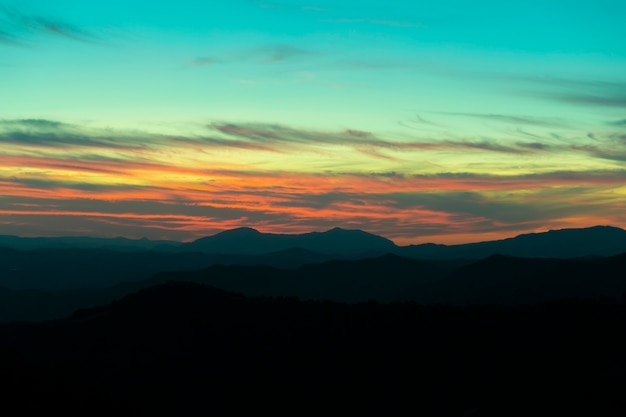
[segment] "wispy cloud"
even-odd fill
[[[49,35],[86,43],[99,43],[104,42],[102,38],[94,32],[74,24],[58,19],[25,13],[15,8],[4,7],[0,9],[0,16],[5,16],[0,22],[0,43],[25,44],[31,34]]]
[[[7,222],[29,223],[36,230],[49,230],[54,224],[68,232],[78,225],[90,234],[122,233],[125,226],[137,236],[190,238],[225,228],[246,225],[274,232],[301,232],[341,225],[366,229],[393,238],[414,238],[419,231],[423,236],[495,233],[504,230],[526,230],[546,224],[570,225],[581,220],[603,218],[615,223],[626,220],[626,216],[616,211],[620,190],[626,182],[626,169],[549,170],[533,174],[506,173],[507,162],[499,163],[503,170],[463,171],[472,165],[458,165],[456,173],[440,168],[427,175],[413,172],[431,152],[444,151],[445,161],[472,153],[482,160],[493,154],[496,160],[519,161],[518,155],[545,154],[554,151],[538,142],[494,142],[482,140],[400,140],[355,127],[329,131],[318,131],[273,124],[251,123],[214,123],[195,126],[190,134],[168,135],[98,128],[40,119],[0,120],[0,191],[1,232],[12,230]],[[321,158],[314,152],[324,152],[342,162],[332,168],[308,170],[301,158],[308,153],[316,164]],[[571,153],[585,152],[601,158],[607,153],[598,142],[592,147],[569,149]],[[290,165],[271,163],[276,158],[295,162]],[[609,138],[617,148],[620,138]]]
[[[528,125],[544,127],[562,127],[566,126],[563,122],[552,118],[546,117],[515,115],[484,113],[471,113],[449,112],[439,112],[438,114],[453,116],[466,117],[511,124],[522,125]]]
[[[547,94],[547,96],[553,99],[573,104],[591,106],[614,107],[626,107],[626,90],[622,92],[608,93],[605,95],[578,93],[561,93]]]
[[[347,147],[369,158],[392,161],[406,160],[410,153],[419,153],[422,157],[431,152],[443,152],[464,155],[485,152],[510,155],[529,155],[550,152],[585,151],[596,157],[620,160],[610,156],[611,152],[618,156],[624,152],[624,141],[621,135],[607,136],[601,142],[606,152],[600,152],[597,137],[591,144],[579,143],[573,145],[555,144],[547,140],[498,140],[487,138],[452,138],[444,134],[433,138],[382,136],[360,129],[350,128],[334,131],[300,129],[284,125],[257,123],[213,123],[205,126],[205,133],[197,129],[193,134],[169,135],[156,134],[145,131],[126,131],[87,127],[40,119],[24,119],[20,120],[0,120],[0,143],[31,149],[57,149],[61,150],[82,149],[82,155],[89,149],[107,150],[111,152],[148,153],[183,145],[187,148],[202,152],[217,150],[237,149],[249,152],[266,152],[285,155],[306,153],[321,155],[341,154]]]
[[[11,33],[5,30],[0,29],[0,44],[4,44],[17,46],[22,45],[22,42],[21,42],[19,37],[13,33]]]
[[[189,64],[190,66],[195,67],[205,67],[213,65],[219,62],[220,61],[210,57],[200,57],[193,59]]]
[[[382,139],[372,133],[353,129],[347,129],[341,132],[326,132],[302,130],[279,125],[253,124],[241,125],[229,124],[227,125],[213,125],[209,127],[227,135],[241,137],[253,142],[259,142],[279,144],[301,144],[316,145],[323,144],[339,146],[350,146],[360,151],[367,152],[379,157],[385,157],[377,151],[384,150],[396,151],[423,150],[449,150],[456,149],[475,150],[519,154],[540,150],[539,146],[517,145],[519,144],[507,145],[485,140],[450,140],[444,139],[437,141],[421,141],[413,140],[403,141]]]
[[[271,45],[264,47],[259,48],[257,52],[266,57],[263,59],[267,62],[280,62],[300,56],[310,54],[311,52],[307,50],[291,45],[287,44],[277,44],[275,45]]]
[[[541,90],[537,91],[537,89],[527,90],[524,94],[543,99],[554,100],[575,105],[605,107],[626,107],[626,81],[620,80],[586,80],[551,77],[521,77],[505,77],[508,79],[533,85],[534,84],[540,86]]]
[[[626,162],[626,146],[626,142],[621,146],[608,146],[586,145],[573,145],[570,147],[574,150],[584,152],[593,157],[598,158],[615,161]]]
[[[559,77],[549,76],[506,76],[506,78],[511,80],[544,85],[551,87],[562,88],[572,88],[576,90],[584,89],[585,90],[603,90],[607,91],[614,90],[623,90],[626,86],[625,82],[621,81],[594,79],[579,79]]]
[[[550,146],[546,144],[538,142],[515,142],[516,146],[523,148],[527,148],[542,151],[550,149]]]
[[[109,135],[104,131],[96,131],[69,124],[62,123],[54,121],[38,119],[24,119],[20,120],[0,120],[0,143],[48,147],[64,147],[69,146],[98,147],[120,149],[139,148],[144,146],[137,142],[137,138],[126,134]]]
[[[310,55],[315,55],[314,51],[289,44],[270,44],[268,45],[259,46],[246,49],[236,50],[226,53],[198,57],[188,62],[187,66],[200,68],[220,64],[224,64],[254,60],[264,64],[280,64],[291,61],[296,61],[300,58]]]
[[[626,119],[621,119],[619,120],[615,120],[608,123],[611,125],[623,127],[626,127]]]

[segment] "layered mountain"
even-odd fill
[[[258,256],[285,251],[294,258],[324,259],[329,256],[360,258],[391,253],[407,257],[426,259],[481,259],[497,253],[517,257],[571,258],[590,256],[611,256],[626,252],[626,231],[620,228],[608,226],[596,226],[588,228],[553,230],[547,232],[524,234],[506,239],[455,245],[429,244],[397,246],[389,239],[360,230],[350,230],[336,228],[323,232],[315,232],[300,234],[283,234],[263,233],[251,228],[244,227],[225,231],[185,243],[170,241],[137,240],[122,238],[107,239],[84,237],[38,238],[23,238],[12,236],[0,236],[0,247],[25,250],[40,249],[103,249],[121,252],[151,251],[158,252],[196,252],[229,255],[253,255]],[[303,264],[296,261],[293,265]]]
[[[87,249],[103,249],[119,251],[158,250],[173,250],[180,246],[180,242],[166,240],[132,239],[122,237],[110,238],[85,237],[81,236],[59,237],[21,237],[9,235],[0,235],[0,247],[4,247],[23,250],[42,249],[72,249],[76,248]]]
[[[431,259],[452,259],[457,258],[480,259],[496,254],[530,258],[570,258],[590,256],[611,256],[626,252],[626,231],[620,228],[608,226],[597,226],[588,228],[553,230],[547,232],[524,234],[515,237],[500,240],[454,245],[438,245],[432,244],[414,245],[398,248],[397,253],[406,256]]]
[[[425,305],[437,304],[459,306],[488,304],[514,306],[543,302],[555,302],[565,300],[608,300],[619,303],[626,298],[626,280],[623,273],[626,268],[626,254],[606,258],[582,259],[519,258],[500,255],[494,255],[479,261],[421,260],[390,255],[360,260],[336,260],[306,265],[293,269],[281,269],[265,265],[216,265],[197,271],[162,272],[147,279],[113,285],[107,288],[98,288],[49,292],[0,288],[0,322],[14,320],[42,320],[66,316],[74,310],[108,302],[137,290],[172,281],[196,282],[251,296],[296,297],[305,300],[326,300],[355,303],[368,301],[387,302],[410,301]]]
[[[199,239],[193,242],[181,245],[181,250],[189,250],[213,253],[252,254],[261,254],[282,251],[293,248],[299,248],[315,252],[341,254],[348,254],[372,252],[383,253],[392,251],[398,248],[391,240],[359,230],[349,230],[336,228],[323,232],[314,232],[302,234],[279,234],[263,233],[251,228],[239,228],[219,233],[215,235]]]
[[[3,406],[14,415],[39,415],[44,412],[71,415],[144,415],[239,415],[269,412],[275,415],[312,414],[409,414],[438,417],[559,415],[578,416],[622,416],[626,413],[624,364],[626,313],[624,304],[589,302],[542,304],[515,308],[422,306],[410,303],[382,304],[370,302],[351,305],[326,302],[303,302],[288,298],[251,298],[188,282],[172,282],[143,290],[106,305],[79,311],[67,319],[40,323],[16,323],[0,325],[0,367],[4,381]]]

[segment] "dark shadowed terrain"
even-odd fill
[[[626,416],[626,359],[626,244],[620,253],[624,230],[599,226],[588,229],[557,231],[471,245],[403,247],[365,232],[336,229],[324,233],[300,235],[265,235],[250,229],[238,229],[184,245],[166,242],[86,240],[86,247],[63,247],[72,239],[30,241],[0,250],[0,371],[4,380],[3,406],[14,415],[37,415],[59,411],[66,415],[161,414],[191,415],[259,413],[288,414],[406,414],[434,416],[520,416],[537,415]],[[324,242],[340,242],[341,250]],[[415,255],[429,249],[431,257]]]
[[[626,413],[623,393],[626,388],[626,307],[622,304],[595,302],[566,302],[537,304],[514,308],[478,306],[460,308],[403,303],[381,304],[373,302],[350,305],[328,302],[304,302],[289,298],[248,298],[198,284],[173,282],[143,290],[109,305],[76,312],[70,319],[34,324],[6,324],[0,327],[0,365],[5,383],[3,406],[22,411],[11,415],[37,415],[54,412],[95,415],[164,413],[181,415],[259,413],[287,414],[336,413],[373,413],[442,416],[512,416],[543,415],[617,416]]]
[[[265,265],[216,265],[193,271],[174,271],[157,273],[149,277],[120,283],[101,288],[78,288],[61,291],[0,288],[0,321],[53,319],[67,316],[77,309],[107,303],[138,290],[171,281],[190,281],[252,296],[278,296],[352,303],[373,300],[379,302],[411,301],[429,305],[442,304],[460,306],[483,304],[510,306],[565,300],[609,300],[621,302],[626,291],[624,272],[626,268],[626,254],[604,258],[565,259],[523,258],[494,255],[479,261],[419,260],[388,254],[379,257],[353,260],[334,260],[304,265],[296,268],[281,268]]]

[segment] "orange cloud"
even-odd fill
[[[0,152],[0,213],[3,217],[0,234],[17,224],[31,224],[33,230],[48,230],[52,233],[120,233],[188,239],[231,227],[250,226],[269,232],[305,232],[338,226],[360,228],[406,243],[430,241],[457,242],[552,227],[590,226],[598,223],[625,225],[626,170],[606,164],[570,172],[547,165],[529,172],[480,169],[462,170],[472,166],[460,164],[450,172],[431,163],[428,174],[416,169],[403,152],[423,158],[438,150],[455,148],[504,155],[547,151],[538,146],[524,147],[486,142],[453,142],[446,140],[427,142],[382,140],[372,133],[354,129],[331,133],[303,131],[282,126],[221,124],[210,127],[224,137],[188,136],[170,137],[152,134],[110,134],[48,121],[34,120],[0,124],[0,139],[4,144]],[[314,170],[326,158],[336,158],[336,145],[351,147],[335,165],[343,169]],[[279,163],[258,148],[263,147],[282,158]],[[311,156],[308,147],[329,153]],[[87,132],[86,144],[77,132]],[[388,149],[397,153],[386,161]],[[65,218],[62,227],[59,222],[50,218]],[[300,158],[298,149],[307,156]],[[401,167],[397,172],[388,167]]]

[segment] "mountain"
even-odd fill
[[[437,417],[558,415],[579,416],[622,416],[626,414],[624,352],[626,348],[626,305],[603,303],[566,303],[534,305],[514,308],[422,306],[410,303],[380,304],[372,302],[349,305],[327,302],[303,302],[288,298],[251,298],[188,282],[171,282],[145,289],[108,304],[77,312],[67,319],[40,323],[15,323],[0,325],[0,364],[3,380],[3,407],[16,415],[39,415],[43,412],[70,415],[141,415],[237,415],[270,412],[274,415],[315,414],[411,414]]]
[[[87,249],[104,249],[120,251],[152,250],[156,249],[163,250],[175,250],[180,244],[180,242],[164,240],[134,239],[130,239],[122,237],[110,238],[84,237],[31,237],[31,238],[8,235],[0,235],[0,247],[26,250],[39,249],[72,249],[76,248]]]
[[[68,248],[21,250],[0,247],[0,287],[16,290],[28,290],[63,291],[80,289],[109,287],[122,282],[140,281],[160,272],[204,269],[215,264],[230,265],[266,265],[278,268],[295,268],[308,264],[350,256],[324,254],[296,248],[260,255],[215,254],[196,252],[165,252],[141,250],[133,251],[128,250],[118,251],[103,249],[90,249]]]
[[[108,287],[120,282],[145,279],[161,271],[168,271],[202,269],[219,262],[224,262],[224,257],[198,253],[164,253],[141,250],[135,251],[119,251],[104,249],[68,248],[23,250],[4,248],[0,248],[0,286],[13,289],[64,290],[86,288]]]
[[[336,260],[303,266],[296,269],[282,270],[266,266],[217,265],[204,270],[184,272],[173,272],[156,275],[154,284],[171,280],[196,282],[252,296],[275,296],[298,297],[302,299],[329,300],[340,302],[362,302],[373,300],[380,302],[411,301],[423,304],[474,305],[486,304],[515,306],[540,302],[554,302],[568,299],[621,301],[626,295],[626,280],[623,275],[626,265],[626,254],[606,258],[584,259],[519,258],[495,254],[479,261],[421,260],[401,257],[389,254],[381,257],[357,260]]]
[[[462,266],[443,279],[418,288],[411,295],[405,294],[416,302],[439,303],[454,305],[478,305],[482,304],[519,305],[572,299],[583,300],[611,300],[617,302],[626,299],[626,280],[623,275],[626,268],[626,254],[606,258],[592,259],[572,259],[520,258],[496,254],[484,259]]]
[[[480,259],[496,254],[500,254],[518,257],[533,258],[571,258],[589,256],[612,256],[626,252],[626,231],[620,228],[608,226],[596,226],[588,228],[553,230],[547,232],[526,234],[501,240],[455,245],[436,245],[432,244],[414,245],[398,248],[395,253],[405,256],[428,259],[452,259],[457,258]]]
[[[120,276],[108,267],[123,269],[123,263],[111,263],[100,269],[104,275],[84,279],[85,285],[78,285],[69,279],[79,280],[81,275],[55,276],[41,271],[41,278],[33,273],[30,289],[24,289],[26,284],[5,280],[0,283],[0,322],[19,320],[45,320],[61,318],[80,308],[84,308],[108,302],[138,290],[170,281],[185,281],[206,284],[227,290],[254,296],[275,296],[298,297],[305,299],[352,302],[409,300],[414,288],[441,279],[465,263],[461,262],[417,260],[390,255],[375,258],[358,260],[332,260],[315,264],[310,264],[291,269],[284,269],[254,262],[257,256],[242,257],[250,265],[224,263],[203,269],[190,270],[195,264],[188,263],[186,270],[173,270],[178,259],[171,253],[170,264],[166,263],[168,257],[162,257],[162,262],[152,266],[159,265],[164,272],[156,273],[147,279],[136,270],[135,275],[122,275],[128,282],[120,282]],[[269,262],[275,255],[277,262],[290,262],[290,255],[297,265],[305,257],[319,257],[314,253],[291,250],[286,252],[267,255]],[[196,253],[183,253],[188,261],[202,262],[202,255],[213,261],[214,256]],[[59,282],[51,289],[46,284],[45,279],[55,279]],[[127,264],[125,273],[130,274],[137,264]],[[89,285],[96,277],[100,277],[99,286]],[[108,277],[109,286],[104,286],[107,274],[115,276]],[[32,289],[33,283],[42,289]],[[95,269],[101,264],[95,261]],[[151,256],[158,255],[153,253],[145,253]],[[228,256],[220,256],[224,261]]]
[[[179,249],[212,253],[218,253],[258,255],[273,252],[283,251],[288,249],[297,248],[320,253],[351,254],[368,252],[385,253],[393,250],[398,247],[388,239],[359,230],[349,230],[336,228],[323,232],[314,232],[302,234],[277,234],[263,233],[251,228],[239,228],[222,232],[215,235],[199,239],[190,243],[183,244]]]
[[[626,266],[626,254],[604,258],[557,259],[541,258],[520,258],[501,255],[494,255],[478,261],[460,260],[424,260],[405,258],[390,254],[373,258],[350,260],[337,259],[300,266],[290,269],[283,269],[257,263],[262,257],[253,256],[243,257],[249,264],[215,264],[202,270],[198,267],[205,257],[214,264],[217,258],[226,261],[229,256],[194,253],[183,253],[184,258],[161,257],[164,262],[157,265],[163,270],[170,268],[170,272],[161,272],[146,278],[142,278],[147,271],[135,270],[135,275],[127,276],[127,282],[121,282],[121,275],[115,275],[115,268],[122,268],[123,263],[113,263],[113,269],[100,268],[104,274],[98,289],[72,283],[46,291],[31,289],[20,289],[19,284],[0,286],[0,322],[15,320],[44,320],[63,317],[75,310],[109,302],[137,290],[171,281],[183,281],[201,283],[251,296],[297,297],[304,299],[357,303],[372,300],[380,302],[413,301],[421,304],[468,305],[490,304],[511,306],[571,299],[621,301],[626,294],[626,279],[622,276]],[[314,253],[291,250],[268,256],[269,260],[275,255],[277,262],[289,262],[289,256],[295,256],[295,266],[305,258],[319,256]],[[187,259],[186,268],[190,269],[193,261],[198,270],[174,270],[182,259]],[[55,276],[41,271],[42,277],[51,279]],[[60,286],[65,278],[61,274],[56,285]],[[127,264],[128,268],[137,268],[141,264]],[[72,275],[77,281],[81,275]],[[160,254],[147,253],[153,257]],[[12,283],[4,279],[3,284]]]
[[[547,232],[524,234],[506,239],[455,245],[447,245],[431,243],[398,247],[389,239],[359,230],[336,228],[323,232],[315,232],[300,234],[280,234],[262,233],[252,228],[244,227],[225,231],[187,243],[120,238],[108,239],[84,237],[38,238],[21,238],[14,236],[0,236],[0,247],[19,249],[104,249],[122,252],[150,251],[159,252],[197,252],[226,255],[261,255],[292,250],[317,253],[316,258],[331,256],[336,257],[369,257],[392,253],[405,257],[424,259],[481,259],[497,253],[517,257],[572,258],[590,256],[611,256],[626,252],[626,231],[620,228],[608,226],[597,226],[588,228],[553,230]]]
[[[321,263],[306,265],[290,270],[278,270],[274,268],[262,266],[217,266],[201,271],[163,274],[160,280],[186,280],[210,285],[230,291],[239,292],[253,296],[295,296],[303,299],[328,300],[343,302],[364,302],[370,300],[385,302],[410,300],[406,296],[408,289],[441,279],[457,267],[456,263],[409,259],[389,254],[380,257],[356,260],[333,260]]]

